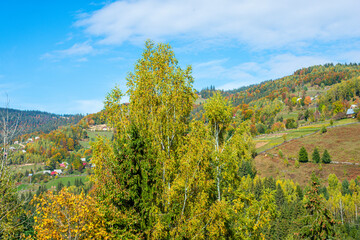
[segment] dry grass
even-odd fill
[[[360,165],[350,165],[344,163],[355,163],[360,164],[360,124],[351,125],[329,129],[327,133],[323,134],[318,133],[302,138],[288,142],[278,147],[256,157],[255,162],[257,168],[260,176],[264,176],[282,177],[292,179],[297,182],[304,184],[308,182],[312,172],[315,172],[326,179],[330,173],[334,173],[342,180],[346,178],[351,179],[356,178],[356,176],[360,175]],[[319,166],[319,164],[311,163],[300,163],[300,168],[295,168],[295,160],[298,156],[298,153],[301,146],[304,146],[308,152],[310,161],[311,161],[311,155],[315,147],[319,148],[321,155],[326,148],[328,150],[333,162],[340,162],[337,164],[322,164],[322,170]],[[289,166],[285,166],[284,161],[277,156],[279,149],[284,153],[285,157],[289,158]]]

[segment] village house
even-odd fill
[[[355,109],[359,107],[355,104],[354,104],[350,106],[350,109]]]
[[[349,108],[346,113],[347,118],[354,118],[355,117],[355,113],[353,109]]]
[[[54,172],[56,172],[58,174],[62,174],[63,173],[61,169],[54,169],[53,173]]]

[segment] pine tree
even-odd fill
[[[301,230],[299,234],[302,239],[333,239],[335,236],[335,221],[331,213],[325,206],[323,197],[319,194],[320,188],[319,180],[313,173],[311,180],[311,187],[309,191],[305,195],[304,206],[307,212],[300,220]]]
[[[286,200],[285,199],[285,195],[283,190],[280,184],[277,184],[277,186],[275,196],[276,203],[279,208],[282,207]]]
[[[325,149],[323,154],[322,159],[321,157],[322,162],[327,164],[331,162],[331,158],[327,150]]]
[[[305,148],[303,147],[302,146],[299,152],[299,162],[308,162],[308,154]]]
[[[317,147],[315,147],[313,152],[312,155],[312,161],[315,163],[319,163],[321,159],[320,154]]]

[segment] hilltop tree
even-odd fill
[[[302,146],[299,152],[299,162],[308,162],[308,154],[305,148],[303,147]]]

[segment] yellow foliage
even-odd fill
[[[34,227],[36,239],[110,239],[110,237],[106,231],[104,219],[96,205],[95,201],[89,196],[85,196],[84,192],[79,195],[71,194],[65,187],[57,196],[50,191],[41,196],[35,196],[32,201],[32,204],[36,206],[36,215],[34,218],[35,222]]]

